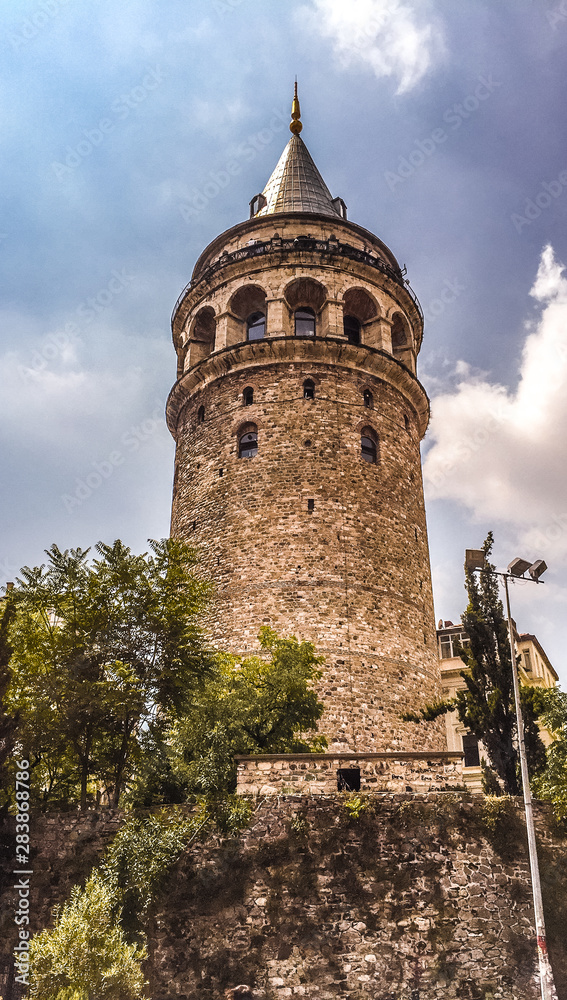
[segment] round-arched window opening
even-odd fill
[[[310,379],[306,379],[303,384],[303,397],[306,399],[315,399],[315,383]]]
[[[264,312],[254,312],[247,318],[247,340],[252,341],[263,339],[265,335],[266,320]]]
[[[295,335],[300,336],[311,336],[315,335],[315,312],[310,308],[300,308],[295,311]]]
[[[258,437],[257,430],[249,430],[242,434],[239,439],[239,443],[238,458],[248,458],[255,457],[258,452]]]
[[[205,420],[205,409],[203,405],[201,405],[198,410],[197,417],[197,422],[202,424]]]
[[[373,408],[373,395],[370,390],[366,389],[363,394],[364,406],[367,408]]]
[[[361,430],[361,456],[363,460],[371,464],[377,464],[377,442],[375,434],[371,428],[366,427]]]
[[[254,389],[251,387],[246,387],[243,392],[243,405],[246,406],[252,405],[254,401]]]
[[[360,337],[361,325],[359,321],[356,317],[349,315],[345,315],[343,323],[344,331],[349,343],[360,345]]]

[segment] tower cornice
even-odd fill
[[[398,262],[390,248],[372,232],[351,221],[314,213],[308,214],[300,212],[283,212],[266,216],[260,216],[243,221],[225,231],[213,240],[200,255],[195,264],[190,284],[195,283],[216,257],[220,255],[225,247],[239,237],[251,237],[255,231],[272,233],[289,222],[296,223],[304,228],[310,226],[315,227],[317,223],[329,227],[334,232],[342,229],[355,235],[381,252],[392,268],[401,272]]]
[[[166,414],[169,431],[176,437],[178,420],[185,403],[197,392],[223,378],[228,374],[275,364],[304,363],[316,363],[373,376],[387,383],[399,392],[410,404],[415,414],[420,438],[424,435],[428,425],[430,412],[429,401],[426,391],[417,378],[404,364],[385,351],[362,345],[352,345],[340,338],[330,337],[296,337],[272,337],[257,341],[248,341],[222,349],[208,356],[183,375],[174,385],[167,401]]]

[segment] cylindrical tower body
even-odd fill
[[[211,634],[218,647],[241,654],[258,650],[257,633],[263,624],[312,642],[327,657],[318,690],[326,708],[320,727],[334,747],[358,751],[445,749],[442,725],[423,727],[401,721],[401,713],[439,695],[440,689],[419,446],[428,422],[428,399],[414,372],[422,334],[422,314],[390,251],[374,235],[336,215],[285,211],[255,216],[218,237],[202,255],[173,313],[174,340],[178,355],[178,379],[168,401],[168,423],[177,443],[171,533],[195,545],[216,588]]]

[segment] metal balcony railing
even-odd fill
[[[325,240],[306,236],[299,236],[291,239],[276,237],[266,241],[256,241],[229,253],[225,251],[215,260],[195,276],[182,291],[175,305],[172,315],[172,321],[182,300],[191,289],[202,282],[208,283],[213,276],[230,264],[244,260],[271,255],[276,255],[282,258],[289,255],[300,253],[316,254],[329,259],[340,257],[356,261],[376,269],[390,278],[406,290],[412,299],[423,322],[423,313],[418,299],[401,270],[393,267],[379,255],[330,238]]]

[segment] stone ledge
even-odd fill
[[[237,765],[237,791],[241,794],[277,795],[297,793],[328,796],[339,792],[338,770],[344,763],[360,769],[360,791],[369,793],[446,791],[463,789],[463,753],[449,751],[383,752],[361,753],[343,752],[316,754],[302,753],[292,754],[240,755],[235,757]]]

